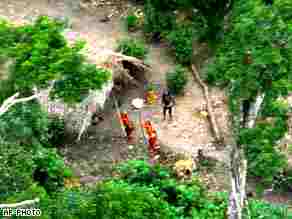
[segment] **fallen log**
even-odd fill
[[[204,96],[206,101],[208,116],[210,123],[211,128],[213,132],[215,139],[215,140],[218,144],[222,144],[223,142],[223,137],[219,131],[215,117],[213,111],[210,99],[209,98],[209,93],[207,85],[202,81],[195,65],[193,64],[191,65],[192,71],[192,73],[195,79],[196,79],[203,90]]]

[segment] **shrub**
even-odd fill
[[[135,40],[131,39],[124,39],[119,41],[117,50],[126,55],[131,56],[138,58],[143,59],[145,58],[147,53],[148,53],[148,48],[146,48],[145,43],[142,41]]]
[[[291,217],[291,213],[289,214],[286,206],[282,206],[272,205],[272,204],[257,200],[250,200],[248,205],[249,213],[249,217],[243,217],[246,218],[250,218],[254,219],[258,218],[267,219],[273,218],[274,219],[282,219],[287,218],[287,219]]]
[[[119,178],[130,184],[138,185],[144,187],[149,187],[155,189],[155,196],[160,198],[165,201],[171,206],[176,208],[176,217],[178,218],[182,217],[203,218],[210,218],[207,216],[213,216],[219,219],[224,218],[224,212],[226,208],[226,198],[215,194],[209,197],[206,190],[202,185],[195,177],[187,183],[181,183],[176,181],[174,173],[168,169],[159,165],[151,166],[144,161],[138,161],[130,161],[121,165],[117,169],[119,174]]]
[[[281,192],[291,192],[292,190],[292,169],[288,167],[288,169],[283,171],[275,176],[274,175],[273,188],[274,189],[277,191],[277,190]]]
[[[186,69],[179,65],[177,65],[173,71],[167,73],[166,77],[167,85],[171,93],[177,94],[181,94],[183,91],[187,83],[188,79]]]
[[[184,64],[190,64],[192,57],[193,46],[192,44],[194,35],[194,31],[192,26],[183,26],[176,29],[169,33],[167,37],[168,40],[173,49],[176,58],[179,63]]]
[[[74,188],[76,189],[68,189],[52,194],[50,199],[46,202],[42,202],[40,207],[42,211],[46,214],[48,218],[58,218],[71,219],[80,218],[93,219],[97,218],[96,215],[97,209],[99,204],[96,201],[97,195],[93,189],[88,190],[84,189],[80,189]]]
[[[48,145],[48,119],[47,114],[42,110],[40,105],[37,102],[31,101],[30,102],[17,104],[10,108],[8,112],[3,115],[0,119],[0,136],[7,141],[12,142],[30,147],[38,145],[44,145],[44,146]]]
[[[128,30],[132,30],[136,29],[139,25],[139,18],[135,15],[133,14],[128,15],[125,19],[125,23],[126,27]]]
[[[146,219],[150,218],[163,219],[167,219],[176,218],[172,207],[169,206],[168,203],[162,200],[154,194],[158,192],[155,188],[147,187],[143,187],[135,185],[130,185],[126,183],[117,181],[112,181],[107,183],[101,184],[97,189],[97,215],[96,213],[97,218],[105,219],[110,218],[117,218],[124,219],[133,218],[131,219],[137,218]]]
[[[246,155],[249,163],[248,170],[248,174],[255,176],[260,177],[267,183],[271,183],[274,177],[282,171],[287,165],[287,158],[274,147],[275,141],[285,134],[285,130],[281,124],[281,120],[276,121],[274,126],[267,124],[258,124],[254,129],[249,129],[241,130],[240,137],[240,143],[245,146]]]
[[[31,157],[32,150],[28,150],[21,146],[16,144],[0,141],[0,164],[1,162],[0,169],[0,202],[11,196],[24,190],[32,184],[33,182],[32,178],[35,167]]]
[[[169,179],[171,175],[169,172],[169,170],[160,166],[151,167],[149,164],[142,160],[132,160],[127,162],[126,162],[116,167],[116,170],[119,174],[119,178],[120,178],[127,181],[128,183],[132,183],[136,184],[145,185],[155,184],[161,180],[165,179]]]
[[[165,34],[172,30],[175,26],[175,17],[172,11],[163,10],[161,11],[156,10],[150,2],[149,0],[145,5],[144,10],[144,31],[147,33],[161,34]]]
[[[34,180],[38,182],[39,182],[39,184],[45,188],[48,193],[50,193],[56,191],[61,188],[64,184],[64,177],[68,177],[72,176],[72,171],[68,168],[65,165],[63,160],[57,153],[55,149],[53,149],[39,148],[34,155],[33,159],[36,166],[36,169],[34,173]]]

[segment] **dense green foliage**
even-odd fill
[[[120,178],[130,184],[150,187],[156,190],[156,196],[159,196],[171,206],[172,206],[176,216],[175,218],[209,218],[214,217],[219,219],[221,218],[225,218],[226,202],[226,198],[225,194],[209,194],[206,190],[196,178],[194,178],[189,182],[183,183],[176,181],[173,173],[168,169],[158,165],[151,166],[143,161],[131,161],[118,167],[118,171]]]
[[[168,88],[172,94],[182,94],[186,85],[188,80],[187,73],[186,69],[183,67],[179,65],[177,65],[173,71],[167,73],[166,78]]]
[[[20,192],[26,189],[33,183],[32,177],[33,177],[34,164],[31,158],[31,150],[22,147],[16,144],[10,143],[6,143],[1,140],[0,143],[0,164],[1,162],[0,169],[0,201],[4,200],[15,193]]]
[[[227,193],[209,193],[195,176],[187,183],[176,180],[173,172],[159,165],[152,166],[144,161],[130,161],[121,165],[116,168],[116,176],[106,181],[102,181],[92,188],[82,188],[70,189],[64,188],[64,177],[72,177],[72,172],[67,168],[55,149],[49,147],[60,145],[60,139],[64,139],[64,121],[48,117],[35,102],[13,106],[0,120],[0,202],[16,202],[37,197],[42,198],[39,206],[42,210],[42,218],[55,218],[74,219],[78,218],[125,219],[147,218],[172,219],[226,219],[227,201]],[[212,64],[208,66],[206,78],[210,83],[230,87],[230,108],[234,115],[238,114],[242,100],[253,101],[258,91],[266,94],[260,120],[253,129],[240,129],[238,143],[244,147],[248,161],[248,174],[258,177],[268,183],[274,182],[275,186],[287,190],[291,188],[292,174],[287,168],[287,158],[274,146],[287,130],[287,104],[276,99],[280,96],[287,94],[291,77],[291,20],[292,3],[288,0],[276,0],[274,6],[266,7],[261,0],[239,0],[235,5],[231,20],[230,29]],[[13,27],[5,23],[0,23],[0,39],[5,43],[0,45],[0,56],[6,58],[14,58],[16,62],[12,65],[9,80],[0,83],[0,101],[17,91],[30,95],[33,86],[47,87],[50,80],[57,79],[52,96],[63,98],[67,102],[80,101],[89,89],[99,89],[109,77],[108,72],[93,65],[85,63],[85,58],[81,51],[84,44],[79,42],[69,47],[61,33],[65,25],[42,16],[35,24],[22,27]],[[192,41],[196,34],[192,25],[177,25],[175,21],[174,10],[183,10],[197,8],[208,26],[207,34],[214,36],[222,29],[223,16],[229,11],[232,1],[153,0],[146,3],[145,31],[165,35],[175,53],[178,62],[187,64],[191,61]],[[282,219],[288,217],[285,207],[274,206],[260,201],[250,200],[248,208],[250,219],[264,218]],[[180,94],[187,82],[186,70],[181,66],[177,66],[174,71],[167,74],[167,85],[174,94]],[[144,58],[148,50],[143,43],[127,39],[120,42],[118,50],[125,54],[139,58]],[[244,63],[247,51],[251,51],[251,64]],[[135,18],[128,18],[128,26],[133,26]]]
[[[102,69],[97,69],[95,65],[86,64],[84,55],[80,52],[85,43],[78,42],[71,47],[67,43],[62,33],[65,24],[52,20],[46,17],[40,17],[34,24],[16,27],[4,22],[0,23],[1,40],[6,43],[0,45],[0,54],[2,58],[2,63],[8,60],[12,60],[8,80],[2,80],[0,86],[0,105],[4,99],[18,91],[23,95],[31,95],[32,89],[36,86],[40,88],[47,87],[52,79],[57,81],[53,95],[61,97],[68,102],[77,102],[90,89],[99,89],[101,86],[110,76],[108,72]],[[59,190],[63,185],[64,177],[68,177],[72,175],[71,171],[66,167],[63,160],[54,149],[49,149],[49,147],[59,146],[64,135],[64,122],[53,118],[48,118],[48,114],[44,112],[40,105],[35,101],[31,101],[26,103],[14,105],[0,119],[0,135],[1,161],[2,165],[0,186],[1,200],[16,196],[29,187],[36,183],[43,187],[49,193]],[[74,84],[70,83],[74,80]]]
[[[34,172],[34,180],[44,187],[48,193],[56,191],[61,188],[63,187],[64,179],[66,177],[71,177],[72,173],[70,169],[65,166],[64,162],[55,149],[51,149],[39,148],[35,152],[33,156],[33,160],[36,166],[36,168]]]
[[[250,200],[249,203],[249,218],[256,219],[256,218],[267,219],[281,219],[279,218],[285,219],[289,219],[292,217],[291,213],[288,212],[287,208],[270,204],[256,200]]]
[[[11,196],[15,196],[34,184],[32,183],[37,183],[45,188],[47,192],[56,191],[62,187],[64,177],[70,177],[72,174],[70,170],[66,168],[62,159],[54,149],[47,149],[40,146],[32,149],[27,146],[20,145],[13,143],[0,141],[0,146],[1,154],[0,158],[1,164],[0,173],[1,177],[0,184],[0,200],[3,201]]]
[[[122,53],[126,55],[131,56],[138,58],[144,59],[146,56],[148,52],[148,49],[143,41],[127,38],[119,41],[117,50]]]
[[[195,31],[193,25],[183,25],[168,33],[167,38],[171,46],[174,51],[175,56],[178,63],[186,64],[190,64],[190,63],[192,59],[193,52],[192,54],[193,48],[193,39]]]
[[[134,14],[130,14],[126,16],[125,21],[126,28],[129,30],[133,30],[136,29],[139,25],[139,18]]]
[[[6,141],[12,142],[23,145],[26,145],[30,147],[38,145],[42,145],[46,146],[49,144],[48,139],[49,138],[48,131],[48,120],[47,113],[43,112],[39,104],[34,102],[27,102],[29,103],[17,104],[10,108],[8,112],[3,115],[0,119],[0,136]]]
[[[262,177],[266,181],[271,183],[273,181],[273,177],[279,174],[280,171],[284,169],[287,165],[287,161],[286,156],[282,154],[273,146],[278,138],[284,134],[282,130],[285,126],[281,120],[276,120],[274,125],[272,126],[269,124],[258,124],[255,128],[251,129],[242,130],[240,135],[241,141],[239,142],[243,145],[247,145],[246,149],[246,153],[248,161],[248,174],[255,176]]]
[[[239,111],[239,107],[243,100],[253,102],[258,92],[265,93],[265,97],[262,111],[259,116],[263,120],[273,117],[274,123],[266,122],[257,124],[255,128],[248,130],[244,129],[240,130],[239,144],[244,145],[249,166],[249,174],[263,179],[267,182],[271,183],[274,177],[286,167],[287,163],[287,158],[279,152],[275,145],[277,141],[284,135],[287,130],[286,117],[287,107],[275,100],[282,95],[287,95],[290,84],[289,77],[292,66],[292,43],[291,39],[292,31],[290,21],[286,13],[281,14],[280,11],[284,10],[281,5],[285,5],[286,8],[292,5],[286,1],[278,1],[272,6],[268,7],[261,1],[239,1],[235,5],[232,17],[232,21],[229,32],[225,37],[224,42],[218,50],[214,63],[208,66],[208,70],[206,79],[209,83],[230,87],[230,108],[234,115],[238,115]]]
[[[43,213],[42,217],[47,219],[54,218],[74,219],[77,218],[84,219],[99,218],[103,219],[114,218],[119,219],[154,218],[193,219],[226,218],[227,202],[227,197],[225,193],[208,193],[197,179],[185,183],[176,181],[172,172],[168,169],[158,165],[151,166],[143,161],[130,161],[117,167],[117,176],[111,180],[99,182],[96,187],[84,189],[84,188],[66,189],[48,197],[45,191],[34,185],[18,196],[25,199],[29,199],[35,196],[41,197],[41,202],[39,206]],[[278,207],[265,203],[251,200],[249,203],[249,210],[251,215],[250,219],[266,218],[283,219],[286,211],[286,207]]]
[[[143,161],[130,161],[117,167],[117,176],[111,180],[99,182],[96,187],[88,188],[65,189],[56,193],[52,193],[49,197],[43,188],[35,184],[31,184],[27,189],[12,196],[7,200],[14,202],[40,197],[41,201],[36,207],[42,208],[42,218],[51,219],[55,218],[74,219],[78,218],[83,219],[99,218],[103,219],[114,218],[119,219],[154,218],[193,219],[226,218],[227,202],[227,197],[225,193],[208,193],[198,180],[194,179],[185,183],[176,181],[172,172],[168,169],[158,165],[151,166]],[[283,207],[273,206],[263,202],[250,200],[249,205],[250,219],[256,219],[260,217],[265,218],[283,219],[287,214],[287,208]]]
[[[63,142],[65,137],[64,128],[65,124],[63,119],[56,117],[48,117],[48,114],[41,109],[41,106],[37,103],[33,101],[29,102],[15,105],[9,109],[9,111],[3,115],[0,119],[0,135],[4,141],[13,142],[22,145],[26,145],[30,147],[40,145],[47,147],[55,147],[60,146]]]
[[[151,3],[151,1],[147,1],[147,2],[144,8],[144,12],[145,16],[144,21],[144,31],[147,33],[152,33],[164,35],[174,28],[175,26],[175,17],[171,11],[165,10],[160,11],[155,8]]]
[[[281,172],[277,175],[274,178],[273,187],[277,192],[277,190],[281,192],[291,192],[292,190],[292,171],[291,167],[290,167]]]
[[[133,219],[137,218],[146,219],[150,218],[159,219],[174,219],[175,217],[173,210],[168,204],[156,195],[158,191],[154,188],[135,185],[131,185],[125,182],[121,181],[111,181],[105,183],[98,186],[97,191],[97,198],[96,203],[98,203],[98,209],[96,217],[103,219],[112,218],[126,218]]]
[[[9,84],[4,81],[1,82],[1,101],[8,96],[12,95],[14,92],[19,91],[25,94],[30,93],[33,87],[48,87],[50,81],[57,80],[56,86],[51,96],[63,98],[67,102],[72,102],[81,101],[82,97],[87,93],[89,89],[100,89],[103,83],[109,79],[110,74],[107,70],[99,69],[94,65],[85,63],[85,56],[81,53],[85,43],[80,41],[71,46],[68,45],[65,38],[62,34],[65,24],[59,21],[49,19],[48,17],[39,17],[34,24],[16,27],[4,22],[0,22],[0,32],[1,38],[4,42],[0,47],[0,55],[15,60],[11,69],[9,77]]]
[[[198,38],[206,40],[216,40],[221,33],[221,36],[224,25],[224,17],[232,8],[233,4],[233,0],[201,0],[197,1],[187,0],[149,0],[145,2],[144,11],[145,16],[144,29],[146,33],[151,33],[155,36],[159,35],[163,37],[167,35],[170,32],[174,32],[171,36],[170,42],[175,49],[176,56],[182,56],[183,59],[179,58],[178,62],[185,64],[189,64],[190,60],[192,47],[189,43],[194,39],[192,32],[200,27],[200,35],[195,38]],[[186,26],[182,27],[182,21],[177,21],[178,15],[185,14],[187,23],[191,21],[195,23],[196,27],[189,28]],[[178,34],[182,32],[182,35]],[[182,46],[186,46],[183,49]]]

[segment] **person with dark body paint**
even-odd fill
[[[172,111],[174,104],[175,106],[175,101],[173,96],[172,96],[168,90],[164,91],[164,92],[162,96],[163,113],[163,120],[167,119],[166,118],[167,110],[170,118],[171,121],[173,117],[172,116]]]

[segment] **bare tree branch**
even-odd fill
[[[33,95],[29,97],[16,99],[19,95],[19,93],[17,93],[15,94],[4,101],[2,105],[0,107],[0,116],[1,116],[9,110],[9,108],[18,103],[24,102],[28,102],[29,101],[37,98],[38,96],[38,94]]]
[[[39,198],[35,198],[37,199],[23,201],[18,203],[6,204],[0,204],[0,209],[3,208],[16,208],[26,206],[35,204],[39,202],[40,200]]]

